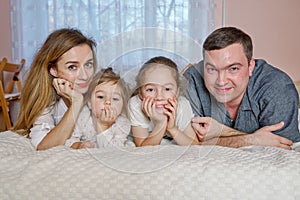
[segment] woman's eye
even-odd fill
[[[98,95],[97,98],[102,99],[105,97],[101,95]]]
[[[85,64],[85,67],[88,68],[93,68],[93,62],[89,62]]]
[[[119,101],[121,99],[117,98],[112,98],[114,102],[115,101]]]
[[[74,65],[70,65],[69,67],[68,65],[68,69],[72,71],[76,70],[78,68]]]
[[[153,92],[155,90],[153,88],[149,88],[145,90],[148,92]]]
[[[171,88],[165,88],[166,91],[171,91],[173,89]]]

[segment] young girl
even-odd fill
[[[137,94],[129,99],[129,115],[131,122],[131,126],[134,139],[136,146],[155,145],[161,144],[164,138],[174,139],[177,144],[181,145],[198,144],[198,140],[192,127],[191,126],[191,120],[194,116],[192,109],[187,99],[180,95],[180,91],[179,87],[180,83],[180,76],[177,69],[177,65],[171,60],[165,57],[154,57],[145,63],[140,70],[137,76]]]
[[[120,77],[120,76],[113,72],[112,68],[107,68],[97,73],[91,83],[87,95],[87,104],[91,111],[91,120],[87,120],[88,126],[85,126],[93,131],[87,129],[83,132],[74,132],[71,138],[67,142],[68,144],[73,143],[71,147],[76,149],[88,147],[123,146],[127,145],[127,137],[130,131],[130,123],[126,116],[127,112],[128,91],[125,82]]]

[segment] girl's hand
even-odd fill
[[[97,132],[101,132],[111,127],[115,122],[118,116],[116,110],[114,109],[110,106],[106,106],[105,108],[101,110],[100,114],[96,116],[97,120]]]
[[[175,96],[173,99],[168,99],[168,103],[170,104],[165,105],[165,110],[164,114],[166,115],[168,119],[167,120],[167,130],[169,133],[169,130],[174,129],[172,128],[176,127],[176,113],[178,105],[178,102]]]
[[[73,89],[73,84],[70,82],[64,79],[58,78],[54,78],[52,83],[58,95],[65,98],[70,102],[72,103],[75,100],[83,101],[83,95],[79,93],[74,90]]]
[[[98,118],[99,122],[104,123],[106,123],[111,124],[115,122],[117,118],[117,114],[115,109],[114,109],[110,106],[106,106],[105,108],[104,106],[104,110],[103,108],[101,113],[100,111],[100,114]]]
[[[85,142],[81,142],[80,148],[95,148],[95,144],[93,142],[87,141],[83,141]]]
[[[142,110],[147,117],[155,124],[163,122],[167,120],[166,116],[162,113],[157,112],[156,106],[156,102],[155,99],[150,97],[147,97],[143,99],[142,106]]]
[[[71,148],[75,149],[88,148],[95,148],[95,144],[93,142],[87,141],[83,141],[79,142],[76,142],[72,144]]]

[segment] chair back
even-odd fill
[[[1,62],[0,65],[0,72],[2,75],[3,77],[3,72],[9,72],[14,73],[13,78],[10,80],[8,85],[6,89],[5,88],[5,93],[11,93],[13,89],[14,84],[17,84],[18,90],[20,93],[22,88],[21,85],[21,83],[19,78],[19,74],[23,67],[24,67],[25,63],[25,59],[22,59],[20,63],[21,64],[9,63],[7,62],[7,58],[4,57]]]
[[[12,124],[8,106],[11,101],[15,101],[20,99],[21,92],[22,88],[22,86],[21,82],[19,78],[19,74],[22,69],[23,68],[25,63],[25,59],[22,59],[20,63],[19,64],[11,63],[7,62],[7,58],[4,57],[1,61],[0,66],[0,76],[1,74],[0,81],[0,103],[1,111],[2,111],[5,122],[6,128],[7,129],[11,128]],[[8,84],[6,88],[3,86],[5,85],[3,82],[4,76],[3,72],[13,73],[12,79],[8,80]],[[17,85],[18,92],[17,93],[13,93],[13,89],[15,84]]]

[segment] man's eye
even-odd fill
[[[171,88],[165,88],[166,91],[171,91],[173,89]]]
[[[207,68],[207,72],[210,73],[212,73],[216,71],[214,68]]]
[[[101,95],[98,95],[97,98],[102,99],[105,97]]]
[[[239,68],[237,67],[231,67],[229,70],[229,71],[234,72],[239,70]]]
[[[121,99],[117,98],[112,98],[114,102],[115,101],[119,101]]]

